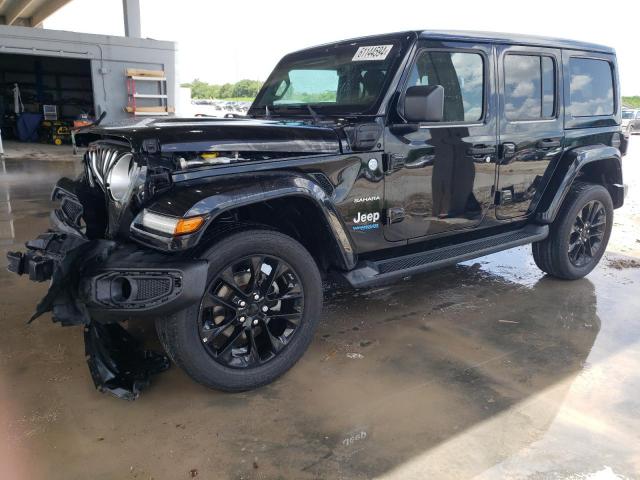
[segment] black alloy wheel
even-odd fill
[[[211,243],[199,257],[208,262],[208,276],[202,299],[169,317],[157,319],[156,326],[160,340],[171,359],[196,381],[208,387],[233,392],[249,390],[270,383],[290,369],[300,358],[309,346],[319,321],[323,302],[322,279],[317,263],[307,250],[296,240],[282,233],[270,230],[254,228],[240,230]]]
[[[199,326],[201,339],[207,350],[217,362],[225,366],[237,368],[252,368],[269,361],[287,346],[297,331],[304,312],[304,291],[298,275],[290,265],[280,257],[270,256],[249,256],[232,262],[226,267],[211,281],[201,304]]]
[[[607,222],[607,217],[604,205],[599,200],[593,200],[585,205],[579,212],[575,220],[570,235],[568,253],[571,263],[576,267],[580,268],[592,262],[595,257],[597,257],[603,247],[603,240],[606,232]]]
[[[555,277],[570,280],[584,277],[594,269],[604,254],[609,240],[613,223],[613,203],[610,193],[604,186],[578,181],[571,187],[560,208],[554,221],[550,226],[549,234],[546,239],[533,243],[532,250],[535,263],[543,271]]]

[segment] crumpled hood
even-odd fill
[[[335,130],[328,127],[311,125],[303,122],[247,119],[175,118],[169,119],[141,121],[133,124],[90,128],[89,133],[127,139],[136,150],[147,140],[157,140],[162,152],[187,152],[192,151],[205,152],[238,151],[303,153],[308,152],[334,154],[340,152],[340,141]]]

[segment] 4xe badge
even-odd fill
[[[380,212],[372,212],[366,213],[358,212],[356,216],[352,219],[355,224],[352,228],[353,230],[358,231],[371,230],[379,228]]]

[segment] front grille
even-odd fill
[[[90,186],[98,185],[106,192],[108,175],[111,169],[123,156],[131,153],[129,148],[123,145],[112,143],[93,143],[89,148],[85,156],[85,163],[89,180]]]
[[[81,216],[83,212],[83,208],[81,204],[67,197],[63,197],[61,204],[61,208],[64,214],[70,222],[74,225],[79,225],[79,221]]]

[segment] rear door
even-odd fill
[[[499,99],[499,148],[500,152],[496,198],[496,216],[500,219],[515,219],[529,215],[542,193],[550,175],[550,167],[562,154],[564,137],[562,92],[563,86],[561,80],[562,65],[561,50],[557,49],[519,46],[498,46],[497,50],[498,58]]]
[[[444,117],[442,122],[421,124],[417,131],[401,133],[386,132],[385,145],[388,156],[388,166],[385,181],[385,199],[387,210],[386,239],[392,241],[417,239],[473,227],[479,224],[492,204],[497,154],[497,123],[493,48],[491,44],[425,40],[419,43],[416,53],[403,81],[401,95],[412,85],[441,85],[444,89]]]

